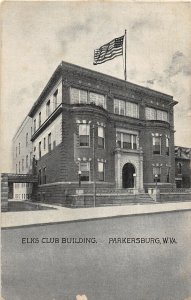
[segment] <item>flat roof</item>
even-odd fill
[[[121,86],[129,88],[139,92],[142,92],[146,94],[162,98],[170,101],[176,105],[177,101],[174,101],[172,96],[146,87],[123,80],[110,75],[105,74],[94,70],[85,68],[78,65],[77,65],[63,61],[58,65],[58,66],[52,75],[48,82],[35,102],[30,110],[28,116],[32,116],[38,106],[43,102],[45,94],[48,90],[54,80],[58,77],[58,78],[62,76],[64,71],[68,71],[70,72],[74,71],[78,71],[83,73],[89,76],[92,76],[109,83],[114,83],[119,84],[119,88]]]

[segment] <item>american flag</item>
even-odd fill
[[[108,43],[102,46],[98,49],[94,50],[94,60],[93,64],[95,65],[103,63],[114,58],[118,56],[123,55],[123,45],[124,35],[120,37],[114,39]]]

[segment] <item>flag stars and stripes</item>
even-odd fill
[[[116,38],[104,45],[94,51],[94,65],[100,64],[112,59],[118,56],[123,55],[123,44],[124,36],[122,36],[117,38]]]

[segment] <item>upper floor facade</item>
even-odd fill
[[[146,88],[106,75],[90,70],[64,62],[62,62],[58,67],[28,114],[32,119],[32,135],[35,136],[39,129],[45,125],[49,119],[53,118],[54,116],[63,105],[95,105],[104,109],[107,113],[125,118],[144,121],[165,122],[173,126],[173,107],[177,102],[173,100],[173,97],[150,89]]]

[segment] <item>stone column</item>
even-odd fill
[[[121,188],[120,177],[120,165],[121,155],[118,150],[115,154],[115,176],[116,188]]]

